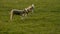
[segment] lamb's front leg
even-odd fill
[[[24,14],[22,14],[21,17],[22,21],[24,18]]]

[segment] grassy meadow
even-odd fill
[[[60,34],[60,0],[0,0],[0,34]],[[10,16],[9,11],[10,13],[11,9],[20,9],[21,10],[30,5],[33,4],[35,5],[34,13],[30,15],[26,16],[28,17],[23,20],[21,20],[21,17],[17,15],[15,16],[14,17],[12,22],[9,21]]]

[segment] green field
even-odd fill
[[[0,34],[60,34],[60,0],[0,0]],[[35,6],[34,13],[30,15],[26,16],[28,17],[26,18],[22,21],[20,16],[16,16],[18,15],[14,16],[14,18],[12,22],[9,21],[9,19],[10,17],[8,16],[10,16],[9,13],[11,10],[12,9],[21,9],[19,10],[23,9],[28,6],[32,4],[32,2]]]

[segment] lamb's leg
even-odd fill
[[[10,16],[10,21],[12,21],[13,17],[13,11],[11,11]]]

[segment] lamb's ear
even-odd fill
[[[34,7],[34,4],[31,5]]]
[[[27,8],[23,9],[27,11]]]
[[[26,8],[23,10],[27,12],[27,9]]]

